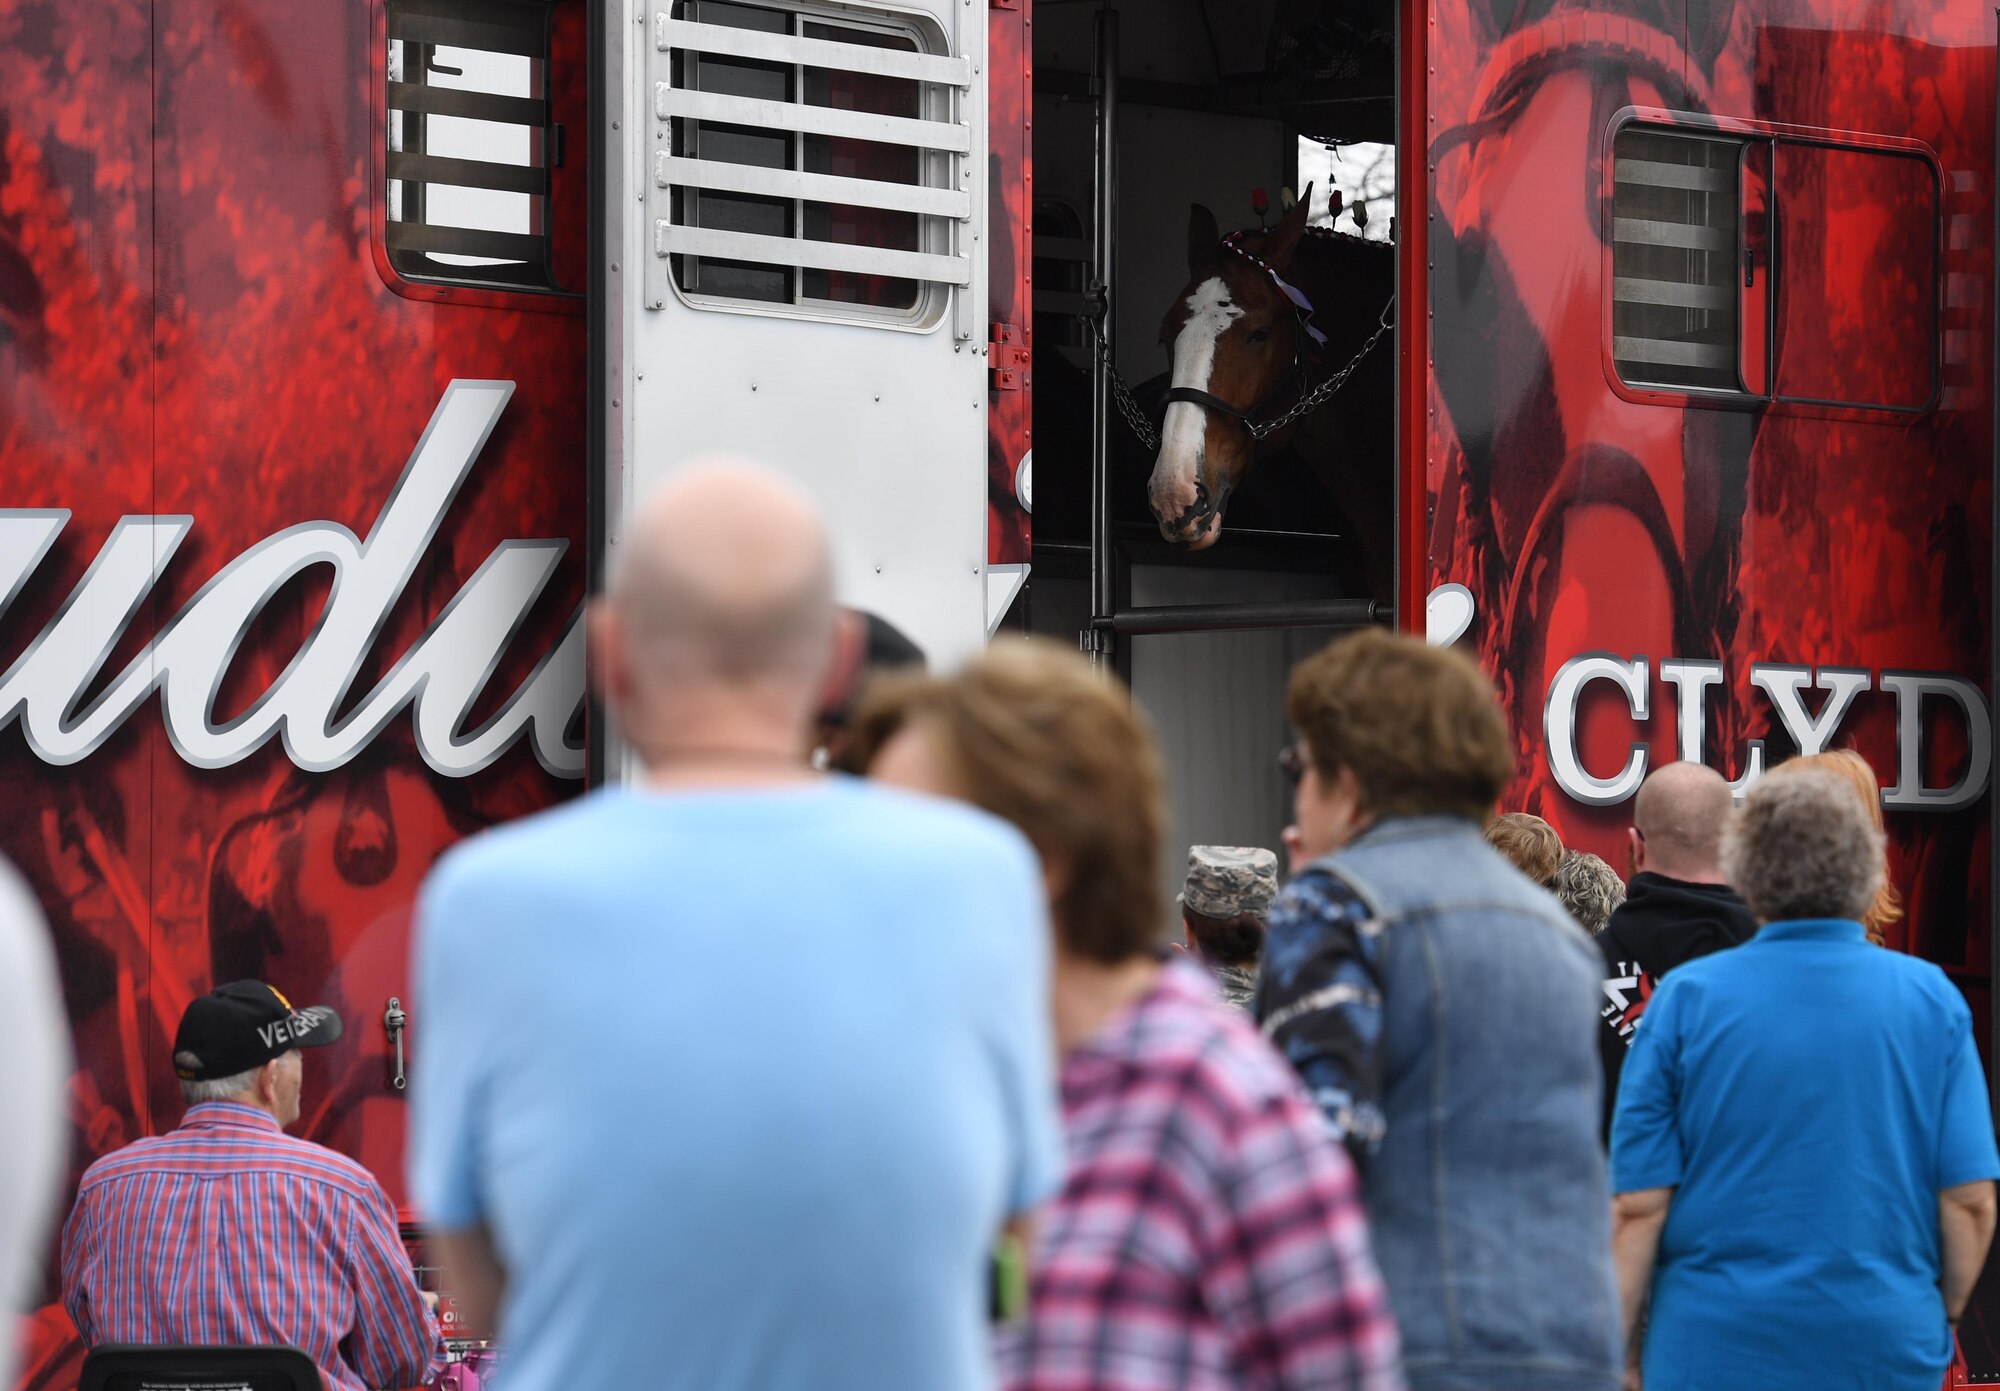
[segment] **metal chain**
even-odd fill
[[[1391,312],[1394,306],[1393,292],[1378,319],[1378,328],[1341,370],[1304,395],[1282,415],[1269,422],[1248,426],[1253,437],[1260,440],[1292,423],[1320,406],[1341,388],[1367,355],[1393,326]]]
[[[1129,389],[1122,376],[1111,362],[1101,333],[1099,320],[1088,313],[1081,316],[1095,344],[1095,353],[1105,364],[1117,406],[1134,434],[1149,453],[1157,452],[1159,445],[1159,435]]]
[[[1378,328],[1341,370],[1304,395],[1282,415],[1269,422],[1248,426],[1253,438],[1260,440],[1292,423],[1320,406],[1341,388],[1367,355],[1393,326],[1391,312],[1395,303],[1393,293],[1378,319]],[[1159,434],[1114,365],[1107,361],[1106,366],[1115,401],[1121,414],[1143,447],[1149,452],[1158,452]],[[1097,352],[1103,356],[1104,344],[1095,321],[1085,316],[1085,322],[1096,343]]]

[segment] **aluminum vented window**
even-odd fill
[[[1610,357],[1622,384],[1646,391],[1894,412],[1923,412],[1934,401],[1939,377],[1941,264],[1939,177],[1934,162],[1908,144],[1859,136],[1835,138],[1742,135],[1634,122],[1614,136],[1607,232],[1610,244]]]
[[[413,280],[540,290],[557,290],[548,235],[551,166],[561,163],[561,128],[551,120],[548,89],[552,7],[548,0],[387,0],[386,251],[396,273]]]
[[[1698,138],[1631,125],[1615,141],[1613,229],[1613,357],[1625,381],[1638,384],[1740,391],[1739,368],[1738,299],[1734,285],[1738,245],[1740,141]]]
[[[778,308],[878,323],[933,319],[945,293],[972,280],[966,244],[973,207],[965,176],[971,140],[960,109],[973,80],[969,60],[945,52],[942,35],[902,16],[843,5],[836,11],[720,0],[686,0],[653,14],[655,137],[649,205],[655,256],[684,300],[700,306]]]

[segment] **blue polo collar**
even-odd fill
[[[1866,941],[1865,929],[1860,922],[1846,919],[1800,919],[1767,923],[1761,926],[1754,941],[1850,941],[1858,944]]]

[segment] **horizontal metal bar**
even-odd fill
[[[1662,305],[1685,308],[1722,310],[1730,308],[1735,302],[1734,287],[1693,284],[1683,282],[1621,276],[1614,278],[1614,302]]]
[[[1224,525],[1217,533],[1218,541],[1227,540],[1326,543],[1338,543],[1342,540],[1339,533]],[[1143,523],[1118,522],[1114,524],[1114,532],[1120,536],[1148,540],[1161,540],[1157,526]]]
[[[391,109],[531,126],[548,125],[548,104],[540,99],[509,96],[478,91],[443,87],[417,82],[390,81],[387,85],[388,105]]]
[[[500,18],[500,23],[440,14],[416,13],[399,6],[390,7],[388,14],[388,37],[392,39],[547,59],[549,54],[547,6],[496,6],[486,6],[486,12]],[[511,12],[519,18],[517,23],[506,23],[504,17]]]
[[[663,151],[655,154],[654,181],[660,187],[682,186],[882,209],[967,220],[973,212],[970,194],[964,191],[673,156]]]
[[[1620,157],[1615,162],[1615,177],[1618,182],[1645,186],[1709,192],[1728,192],[1736,186],[1735,170]]]
[[[939,55],[677,20],[662,11],[655,14],[655,43],[658,50],[682,49],[801,66],[861,72],[876,76],[970,88],[972,72],[968,57]]]
[[[898,117],[790,102],[741,97],[683,89],[663,81],[656,84],[655,114],[663,120],[678,116],[758,128],[851,138],[965,154],[970,151],[970,130],[963,124]]]
[[[1734,234],[1712,227],[1653,219],[1614,217],[1614,241],[1630,244],[1666,246],[1700,250],[1731,250],[1734,245]]]
[[[392,179],[538,195],[547,194],[547,170],[538,167],[428,155],[392,152],[387,155],[387,178]]]
[[[1730,346],[1637,337],[1616,336],[1613,341],[1613,355],[1616,360],[1706,368],[1728,369],[1736,365],[1736,349]]]
[[[1370,599],[1339,599],[1290,602],[1146,606],[1118,611],[1098,623],[1122,635],[1162,635],[1203,632],[1311,628],[1319,627],[1360,628],[1393,621],[1393,607]]]
[[[540,263],[546,259],[548,252],[547,238],[537,235],[455,227],[425,223],[390,221],[385,226],[385,242],[391,251],[468,255]]]
[[[655,253],[662,256],[679,254],[930,281],[957,286],[969,285],[971,278],[970,262],[964,257],[894,250],[876,247],[680,226],[664,220],[655,220]]]

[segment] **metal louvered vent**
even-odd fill
[[[651,281],[664,268],[683,297],[697,305],[792,307],[824,316],[879,322],[931,319],[942,295],[973,280],[966,243],[974,209],[968,161],[972,136],[961,109],[974,80],[969,58],[947,54],[942,34],[905,16],[844,5],[826,10],[720,0],[686,0],[653,13],[653,186],[648,200],[654,254],[647,299],[658,303]]]
[[[1613,356],[1620,375],[1629,384],[1740,391],[1737,270],[1740,142],[1665,131],[1634,125],[1620,132],[1614,143],[1613,245]]]
[[[385,236],[390,263],[398,273],[412,279],[536,289],[554,289],[547,229],[550,163],[560,163],[560,128],[552,125],[547,97],[551,14],[548,0],[387,0],[387,213]]]

